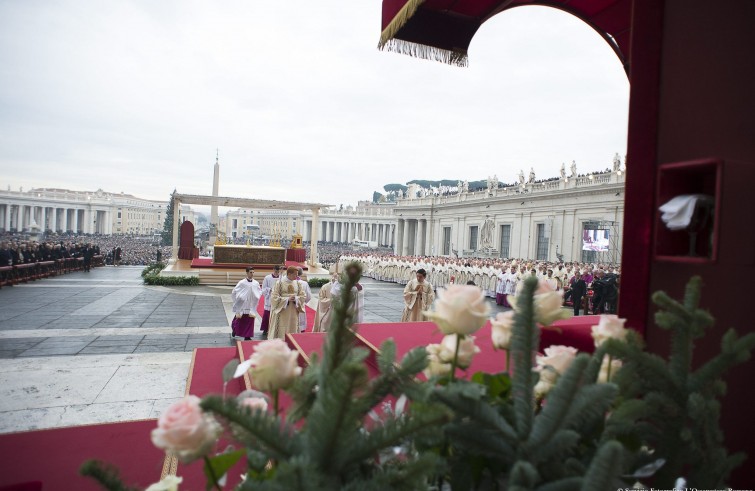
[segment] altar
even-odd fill
[[[283,265],[286,261],[286,249],[279,247],[256,246],[234,245],[216,245],[214,248],[213,262],[217,264],[238,264],[261,265]]]

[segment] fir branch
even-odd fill
[[[465,450],[469,453],[478,456],[482,456],[495,459],[498,465],[501,470],[508,467],[516,458],[515,445],[507,443],[496,431],[487,427],[481,427],[478,421],[472,420],[465,420],[460,422],[456,422],[446,427],[446,435],[453,443],[454,451]]]
[[[755,333],[749,333],[741,338],[738,338],[736,333],[733,329],[729,329],[724,335],[721,342],[722,349],[721,353],[707,362],[694,373],[690,377],[688,386],[690,391],[700,391],[713,383],[732,367],[745,362],[750,358],[751,352],[755,347]]]
[[[564,374],[560,376],[554,388],[549,392],[545,406],[542,411],[535,419],[534,424],[523,448],[528,452],[541,446],[561,427],[567,416],[568,412],[578,395],[578,389],[582,375],[589,361],[587,355],[578,355]]]
[[[126,486],[122,481],[117,468],[110,464],[95,460],[88,460],[82,464],[79,470],[79,474],[93,479],[98,482],[101,486],[109,491],[138,491],[138,488]]]
[[[359,422],[351,410],[352,396],[359,378],[357,372],[360,367],[365,372],[364,366],[352,367],[345,365],[339,367],[335,372],[331,373],[325,385],[321,386],[316,400],[308,416],[308,422],[306,435],[308,448],[317,466],[326,472],[330,472],[333,468],[332,456],[337,449],[340,441],[346,433],[355,431]],[[349,372],[346,368],[353,368]]]
[[[395,369],[396,348],[395,343],[391,338],[383,342],[380,347],[380,350],[377,356],[378,368],[382,374],[387,374],[393,372]]]
[[[550,482],[536,488],[536,491],[578,491],[580,490],[583,479],[582,477],[570,477]]]
[[[516,428],[520,439],[525,440],[531,431],[534,414],[533,379],[532,368],[533,364],[533,352],[538,348],[539,331],[535,325],[534,314],[533,295],[538,283],[536,278],[531,277],[525,280],[521,294],[516,296],[518,311],[515,315],[510,354],[514,357],[514,372],[512,382],[512,395],[516,420]]]
[[[531,448],[532,460],[539,463],[544,463],[552,461],[562,461],[564,457],[575,449],[582,435],[576,431],[567,429],[562,429],[549,436],[546,444],[538,447]]]
[[[511,470],[508,483],[510,491],[519,490],[524,491],[533,489],[539,480],[540,478],[538,471],[530,462],[519,460],[514,465]]]
[[[284,459],[289,458],[299,451],[298,439],[290,426],[280,419],[269,414],[258,411],[250,413],[246,410],[242,410],[234,399],[223,399],[218,396],[207,396],[199,403],[202,409],[220,416],[242,429],[246,433],[236,434],[237,438],[251,448],[263,448],[269,452],[274,459]]]
[[[461,382],[452,386],[436,388],[432,397],[441,402],[453,410],[458,414],[470,418],[475,421],[480,425],[485,425],[505,439],[508,443],[513,445],[517,443],[519,439],[515,428],[507,421],[489,404],[480,397],[474,398],[465,396],[465,393],[461,391],[461,386],[468,384],[465,382]],[[466,392],[467,396],[471,393]]]
[[[445,410],[428,408],[428,410],[420,413],[413,413],[410,418],[392,418],[385,421],[383,425],[374,429],[354,447],[342,447],[337,455],[333,456],[335,461],[334,468],[339,469],[358,463],[373,456],[381,449],[394,446],[413,435],[427,428],[445,423],[451,419],[451,415]]]
[[[609,441],[601,446],[591,464],[584,478],[581,489],[584,491],[600,491],[617,488],[616,483],[616,477],[622,472],[622,455],[623,451],[621,445],[615,441]]]

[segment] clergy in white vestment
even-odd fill
[[[261,326],[262,333],[266,336],[268,332],[270,316],[271,302],[272,289],[275,283],[279,280],[281,267],[275,264],[273,273],[266,275],[262,283],[262,294],[264,297],[264,311]]]
[[[312,332],[326,332],[329,328],[332,316],[332,299],[333,301],[332,290],[334,284],[338,282],[338,274],[331,274],[331,281],[322,286],[319,292],[317,309]]]
[[[286,271],[286,276],[282,276],[275,284],[272,289],[270,323],[268,333],[268,339],[285,339],[287,333],[299,333],[299,314],[305,310],[305,292],[301,284],[297,279],[297,267],[290,266]]]
[[[362,285],[357,282],[351,291],[351,304],[348,311],[351,314],[353,323],[362,323],[364,320],[364,290]],[[343,285],[340,282],[336,281],[331,288],[331,294],[335,303],[339,302],[341,299]]]
[[[258,304],[261,296],[261,288],[259,284],[254,278],[254,269],[251,267],[246,267],[246,277],[239,281],[232,291],[231,295],[232,307],[234,317],[231,324],[232,330],[231,336],[237,336],[244,337],[245,340],[250,340],[254,335],[254,322],[257,315]]]
[[[426,320],[423,312],[428,311],[435,299],[435,293],[431,285],[425,281],[426,274],[424,269],[419,268],[416,273],[416,278],[409,281],[404,289],[403,294],[405,306],[402,316],[401,322],[413,322]]]
[[[307,281],[300,278],[303,276],[303,269],[299,266],[297,281],[299,281],[305,293],[305,305],[310,301],[312,297],[311,290]],[[300,332],[305,332],[307,328],[306,313],[306,309],[299,313],[299,324]]]

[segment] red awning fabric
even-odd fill
[[[595,29],[613,48],[628,73],[629,45],[631,18],[631,0],[382,0],[382,30],[379,48],[459,66],[467,66],[467,51],[472,38],[484,22],[499,13],[512,8],[529,5],[548,6],[573,14]]]

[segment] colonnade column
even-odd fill
[[[403,229],[404,221],[403,219],[398,219],[396,227],[396,241],[394,245],[394,248],[396,255],[403,255],[402,244],[402,233]]]
[[[418,255],[427,255],[426,251],[425,234],[426,236],[427,221],[423,219],[418,220],[417,233],[417,245],[418,243],[417,252]]]
[[[313,239],[310,245],[310,254],[309,263],[313,268],[317,261],[318,256],[317,247],[317,236],[316,232],[319,227],[319,208],[314,208],[316,209],[312,209],[312,230],[315,231],[313,234]]]
[[[10,220],[12,206],[9,202],[5,207],[4,225],[4,229],[7,233],[10,229],[10,225],[11,221]]]
[[[404,221],[402,237],[402,247],[403,255],[409,255],[410,253],[409,247],[410,241],[410,222],[408,219]]]

